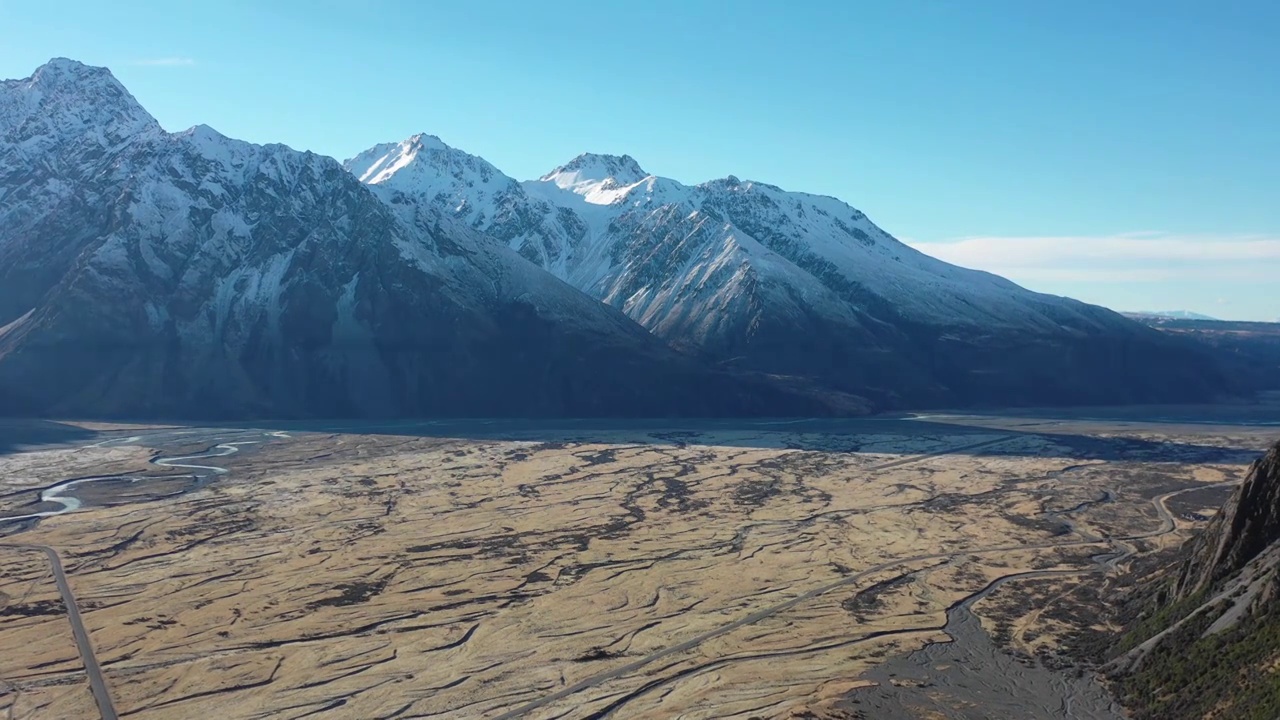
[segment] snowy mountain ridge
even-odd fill
[[[893,388],[910,377],[934,377],[942,344],[958,338],[976,355],[991,336],[1043,337],[1076,344],[1089,337],[1144,332],[1113,312],[1068,299],[1031,292],[995,275],[950,265],[902,244],[844,201],[729,176],[692,186],[646,172],[631,156],[584,153],[535,180],[516,182],[489,163],[440,143],[427,163],[374,148],[343,164],[350,170],[389,168],[371,179],[386,200],[424,226],[443,216],[458,218],[580,290],[619,309],[672,345],[750,369],[833,379],[849,389],[878,385],[893,402],[905,399]],[[938,380],[924,380],[917,396],[947,397]],[[441,172],[442,167],[483,166],[483,176]],[[970,376],[975,368],[948,370]]]
[[[248,416],[815,414],[978,402],[1104,402],[1201,397],[1217,388],[1213,369],[1163,336],[1100,308],[1035,294],[991,275],[955,268],[906,248],[841,201],[728,178],[691,186],[647,173],[629,156],[583,154],[535,181],[517,182],[487,162],[425,134],[375,147],[344,163],[312,153],[237,141],[202,125],[166,133],[107,70],[56,59],[24,79],[0,82],[0,406],[9,412],[87,415]]]
[[[257,145],[229,138],[204,125],[166,133],[106,70],[57,59],[25,79],[0,83],[0,406],[8,413],[152,416],[616,415],[777,413],[782,407],[822,413],[821,404],[707,368],[678,354],[625,316],[575,290],[459,221],[471,207],[452,205],[437,177],[470,184],[467,201],[490,182],[498,195],[504,180],[481,160],[443,152],[441,143],[425,136],[384,147],[362,174],[392,174],[403,180],[424,169],[416,190],[451,208],[451,213],[417,225],[331,158],[278,145]]]
[[[615,232],[620,221],[634,227],[651,226],[654,219],[676,212],[689,221],[701,217],[724,225],[714,230],[720,242],[737,248],[748,247],[763,265],[831,263],[834,271],[903,307],[914,306],[919,315],[936,314],[942,322],[986,323],[1006,321],[1011,310],[1023,321],[1054,322],[1026,311],[1025,301],[1033,295],[1001,277],[949,265],[902,244],[872,223],[863,213],[832,197],[786,191],[769,184],[728,177],[692,186],[645,172],[632,157],[585,153],[536,180],[518,183],[522,193],[491,164],[441,144],[437,153],[475,159],[486,167],[485,183],[495,182],[489,173],[498,173],[502,194],[496,199],[510,212],[542,217],[523,232],[512,233],[508,227],[493,233],[530,259],[577,286],[604,298],[615,284],[611,275],[628,271],[617,262],[617,252],[603,252],[593,245],[614,246],[634,241]],[[431,168],[419,168],[399,155],[394,161],[384,156],[377,166],[391,169],[367,180],[449,210],[432,192],[446,184],[454,213],[471,206],[479,210],[468,216],[472,225],[483,232],[502,222],[490,196],[472,178],[432,176]],[[344,164],[355,170],[384,146],[377,146]],[[570,256],[563,262],[548,262],[542,248],[555,247],[555,257]],[[1035,296],[1041,306],[1061,301]]]

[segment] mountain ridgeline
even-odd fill
[[[1232,388],[1213,360],[1192,345],[1095,306],[1031,292],[990,274],[954,267],[902,245],[844,202],[729,177],[693,187],[648,174],[629,156],[582,155],[538,180],[518,183],[487,163],[424,135],[372,148],[343,164],[311,153],[232,140],[205,126],[167,133],[106,70],[59,58],[24,79],[0,82],[0,410],[6,413],[154,417],[381,416],[818,415],[942,405],[1202,400]]]

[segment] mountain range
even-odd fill
[[[153,416],[652,415],[809,415],[948,405],[1148,402],[1205,399],[1231,389],[1231,381],[1205,350],[1099,307],[1032,292],[991,274],[955,267],[906,247],[842,201],[729,177],[691,186],[650,174],[629,156],[583,154],[534,181],[517,182],[486,161],[425,135],[376,146],[344,162],[311,153],[230,139],[205,126],[167,133],[107,70],[57,58],[24,79],[0,82],[0,407],[10,413]]]

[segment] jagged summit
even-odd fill
[[[438,213],[448,214],[454,220],[476,227],[486,226],[502,215],[502,205],[508,196],[521,194],[520,185],[483,159],[450,146],[434,135],[419,133],[399,142],[379,144],[341,163],[344,168],[387,200],[412,223],[433,225]],[[415,198],[432,198],[431,207],[416,208]]]
[[[438,187],[440,177],[448,176],[463,184],[478,182],[482,184],[497,180],[503,184],[514,183],[484,159],[448,145],[435,135],[420,133],[399,142],[379,144],[343,162],[342,166],[364,183],[372,185],[385,185],[406,191],[425,186]]]
[[[345,168],[363,182],[370,184],[379,184],[385,182],[420,156],[456,154],[464,159],[479,159],[446,144],[437,136],[424,133],[419,133],[399,142],[381,143],[343,162]]]
[[[11,91],[24,87],[27,99],[34,103],[46,103],[55,98],[64,98],[68,95],[76,95],[82,100],[104,107],[127,107],[142,114],[147,115],[134,98],[115,77],[108,68],[88,65],[68,58],[54,58],[38,68],[28,78],[0,81],[0,85]]]
[[[551,181],[566,189],[577,185],[610,181],[617,186],[633,185],[650,175],[641,167],[635,159],[628,155],[616,155],[589,153],[583,153],[541,177],[541,181]]]
[[[89,135],[102,146],[114,146],[132,136],[149,131],[159,131],[159,125],[107,68],[91,66],[65,58],[56,58],[38,68],[28,79],[0,81],[0,137],[15,141],[42,139],[52,142],[71,142]]]
[[[51,82],[61,78],[83,75],[99,75],[103,74],[110,75],[110,71],[103,67],[88,65],[79,61],[64,57],[54,57],[36,69],[31,78],[43,82]]]
[[[36,69],[32,76],[28,79],[39,87],[49,87],[69,83],[106,82],[121,85],[107,67],[88,65],[79,61],[63,57],[57,57],[51,59],[43,65]]]

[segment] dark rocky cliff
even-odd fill
[[[1280,539],[1280,441],[1268,453],[1254,463],[1244,483],[1239,487],[1202,534],[1188,544],[1187,555],[1177,582],[1175,596],[1180,599],[1214,587],[1236,574]]]
[[[1252,466],[1245,480],[1203,532],[1182,547],[1182,560],[1167,571],[1157,573],[1139,585],[1139,612],[1133,615],[1112,650],[1111,673],[1120,698],[1138,720],[1168,720],[1210,718],[1262,720],[1280,719],[1280,446],[1279,442]]]

